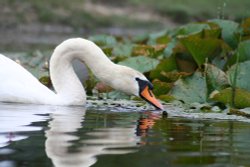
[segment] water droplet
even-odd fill
[[[173,137],[169,137],[169,140],[172,141],[175,139]]]

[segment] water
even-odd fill
[[[168,117],[159,112],[147,111],[140,112],[131,110],[117,111],[107,109],[101,110],[79,107],[65,107],[11,104],[0,104],[0,167],[15,167],[19,166],[24,167],[34,166],[39,167],[48,167],[52,166],[61,167],[86,167],[90,166],[95,167],[157,167],[176,166],[180,167],[209,166],[236,166],[242,167],[250,165],[250,125],[248,122],[236,121],[234,119],[224,120],[215,119],[198,117],[197,114],[189,117],[176,115],[170,113]]]

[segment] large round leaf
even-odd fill
[[[245,39],[249,39],[250,31],[249,26],[250,28],[250,18],[246,18],[248,19],[243,20],[241,24],[241,27],[243,31],[243,36],[244,34],[243,39],[244,40]]]
[[[206,59],[215,55],[213,55],[217,48],[219,48],[221,45],[221,41],[215,38],[205,38],[205,39],[195,36],[189,36],[185,37],[180,39],[180,40],[182,44],[186,47],[191,54],[194,59],[199,66],[205,63]]]
[[[113,46],[117,44],[117,41],[115,37],[107,35],[94,35],[96,36],[92,36],[88,39],[94,42],[98,45],[100,46],[104,46],[108,47],[109,46]]]
[[[233,21],[228,20],[214,19],[210,21],[217,24],[218,24],[222,30],[222,37],[231,47],[235,48],[237,47],[238,39],[237,35],[239,28],[239,24]]]
[[[189,35],[198,33],[205,29],[210,29],[210,26],[208,24],[204,23],[205,24],[201,23],[192,23],[182,26],[178,29],[177,28],[177,32],[175,32],[176,37],[178,35]]]
[[[232,85],[235,84],[233,83],[235,79],[233,78],[236,76],[236,85],[233,85],[239,88],[244,89],[250,91],[250,61],[245,61],[247,62],[239,63],[237,68],[237,65],[235,65],[230,68],[227,73],[229,79],[229,83]],[[236,74],[235,73],[236,71]]]
[[[205,103],[207,98],[207,90],[205,77],[204,76],[203,77],[201,72],[197,71],[191,77],[183,78],[185,79],[180,79],[177,81],[176,82],[174,87],[171,92],[171,93],[177,100],[181,100],[188,104],[196,102],[201,103]]]
[[[117,64],[128,66],[139,71],[143,73],[148,72],[156,68],[156,67],[159,63],[159,60],[151,58],[144,56],[139,56],[135,57],[132,57],[128,58],[123,61],[122,61]]]
[[[250,40],[245,40],[247,41],[240,42],[237,49],[237,53],[235,54],[229,59],[228,64],[230,66],[234,64],[238,61],[238,62],[242,62],[250,60]]]
[[[243,108],[250,107],[250,92],[247,91],[242,89],[236,89],[235,91],[234,102],[232,102],[233,98],[232,97],[232,90],[231,88],[227,88],[217,93],[213,94],[213,96],[211,98],[212,100],[224,103],[225,104],[234,105],[233,107],[239,108]]]
[[[165,77],[162,74],[162,72],[169,72],[177,69],[175,60],[174,56],[172,56],[170,57],[165,59],[160,62],[155,69],[150,72],[150,77],[153,79],[159,79],[163,81],[164,81]]]
[[[115,46],[113,50],[113,54],[114,56],[125,57],[130,57],[132,53],[133,47],[134,47],[133,44],[128,43],[126,44],[119,44]]]
[[[206,64],[205,67],[206,74],[206,78],[208,90],[209,93],[215,90],[221,90],[225,88],[225,86],[229,84],[228,81],[228,79],[226,73],[217,67],[211,64]]]
[[[173,85],[174,84],[170,83],[163,82],[159,80],[155,80],[153,81],[154,89],[153,91],[156,96],[165,95],[169,92]]]
[[[250,60],[250,40],[246,40],[248,41],[244,41],[240,43],[238,47],[238,51],[239,57],[241,61]]]

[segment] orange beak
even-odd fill
[[[147,86],[141,91],[140,95],[141,97],[154,106],[158,109],[163,110],[163,106],[161,104],[155,97],[151,90],[150,90],[148,86]]]

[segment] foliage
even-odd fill
[[[158,98],[165,101],[174,100],[179,100],[187,104],[198,103],[214,105],[218,103],[240,108],[248,107],[250,103],[248,96],[250,92],[250,88],[248,85],[250,76],[247,72],[250,66],[249,62],[250,44],[249,40],[250,36],[249,29],[250,28],[249,19],[243,20],[241,24],[228,20],[213,19],[206,22],[188,24],[171,30],[167,30],[156,33],[143,36],[133,37],[132,39],[118,38],[112,45],[99,45],[104,49],[109,47],[110,51],[108,55],[116,62],[123,65],[129,66],[142,72],[153,82],[155,88],[154,92]],[[107,36],[106,39],[113,39]],[[212,94],[217,91],[217,95]]]
[[[164,101],[175,100],[180,100],[186,104],[197,103],[206,103],[212,106],[219,103],[231,107],[244,108],[250,106],[250,85],[249,87],[250,69],[250,19],[243,20],[241,24],[233,21],[216,19],[200,23],[192,23],[171,30],[167,30],[157,33],[141,36],[135,36],[130,38],[101,35],[93,36],[89,38],[101,47],[106,54],[115,62],[119,64],[129,66],[145,74],[154,85],[154,92],[157,97]],[[115,97],[117,98],[120,96],[116,94]]]
[[[211,98],[216,101],[221,102],[225,104],[230,104],[234,103],[234,107],[239,108],[243,108],[250,107],[250,92],[247,91],[242,89],[237,88],[235,91],[235,97],[233,100],[232,95],[233,92],[231,88],[227,88],[219,92],[214,94]]]
[[[137,70],[143,73],[148,72],[156,68],[156,67],[159,63],[160,62],[156,59],[151,58],[143,56],[139,56],[135,57],[132,57],[118,63],[118,64],[123,65],[125,65]]]
[[[191,76],[184,79],[180,79],[175,82],[175,85],[171,92],[172,95],[177,99],[183,101],[183,102],[188,104],[197,102],[200,103],[205,103],[206,101],[207,95],[206,97],[207,92],[206,81],[201,72],[197,71]]]
[[[245,89],[245,90],[250,92],[250,79],[249,75],[250,67],[250,61],[244,61],[246,62],[238,63],[239,67],[237,71],[236,81],[237,85],[238,88]],[[234,65],[227,71],[228,77],[228,78],[232,78],[234,77],[234,74],[236,70],[236,65]],[[233,85],[232,80],[230,79],[229,80],[230,85]]]

